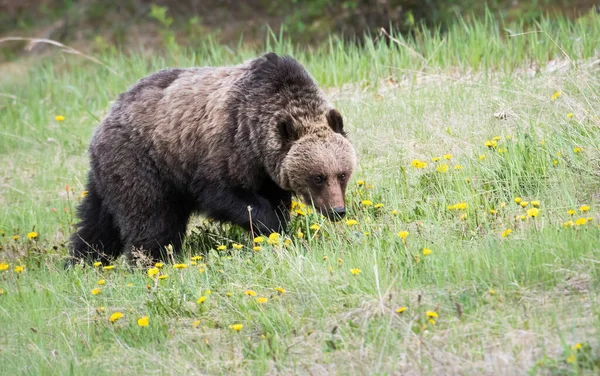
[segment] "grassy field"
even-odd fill
[[[255,56],[259,52],[207,44],[203,50],[170,54],[166,58],[106,51],[101,66],[74,55],[56,55],[36,64],[25,74],[0,79],[0,374],[202,374],[206,373],[397,374],[598,374],[600,367],[600,85],[597,48],[600,44],[600,15],[591,15],[577,22],[548,21],[538,26],[543,31],[506,38],[503,27],[490,20],[459,24],[447,34],[423,31],[412,38],[356,47],[333,39],[323,47],[305,51],[277,36],[264,49],[291,53],[302,61],[323,86],[343,115],[361,162],[348,191],[349,220],[332,224],[298,205],[289,233],[255,242],[239,230],[197,218],[191,226],[185,255],[176,256],[180,269],[169,263],[156,270],[130,268],[120,261],[111,266],[90,266],[64,271],[65,242],[75,222],[74,209],[81,196],[88,164],[86,150],[91,134],[115,97],[139,78],[162,67],[233,63]],[[514,25],[506,26],[514,35],[523,31]]]

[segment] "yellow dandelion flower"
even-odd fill
[[[256,299],[257,303],[261,304],[265,304],[268,300],[268,298],[264,297],[257,297]]]
[[[253,249],[253,251],[257,252],[261,250],[263,248],[260,246],[254,246]]]
[[[302,239],[304,235],[302,231],[299,229],[297,233],[297,237],[301,239],[301,237]]]
[[[571,119],[571,117],[572,119],[574,115],[573,114],[573,113],[569,113],[568,112],[567,117]]]
[[[554,159],[556,160],[553,160],[553,164],[556,165],[558,165],[559,161],[558,163],[558,160]]]
[[[501,136],[495,136],[491,139],[495,141],[499,141],[501,140]]]
[[[484,154],[480,154],[479,156],[479,160],[484,160],[486,157],[486,155]]]
[[[320,228],[320,226],[319,225],[315,223],[315,224],[312,225],[308,228],[314,231],[318,231]]]
[[[99,288],[95,288],[91,290],[91,294],[93,295],[97,295],[101,293],[103,291]]]
[[[467,208],[467,203],[465,202],[461,202],[459,203],[458,203],[454,205],[455,209],[460,210],[466,210]]]
[[[520,206],[524,208],[528,206],[529,202],[525,201],[521,201],[519,204]]]
[[[98,267],[102,265],[102,262],[98,261],[94,262],[93,265],[94,267]]]
[[[424,248],[423,251],[423,255],[426,256],[430,255],[432,252],[432,250],[428,248]]]
[[[398,313],[402,313],[406,311],[407,309],[407,307],[403,306],[398,308],[397,308],[395,312]]]
[[[357,268],[352,268],[354,269],[350,269],[350,271],[353,275],[357,275],[361,273],[361,270]]]
[[[164,274],[157,277],[159,278],[157,279],[162,280],[166,279],[170,276],[168,274]]]
[[[97,284],[100,285],[105,285],[106,281],[107,280],[102,279],[102,280],[97,281]]]
[[[495,290],[491,289],[489,291],[490,295],[494,295],[495,294]]]
[[[227,246],[225,245],[220,245],[215,248],[219,251],[222,251],[227,249]]]
[[[184,263],[177,263],[179,264],[175,264],[174,263],[173,268],[178,269],[184,269],[188,267],[188,265]]]
[[[242,244],[234,243],[232,244],[232,248],[239,250],[239,249],[243,248],[243,245]]]
[[[229,325],[228,328],[238,332],[243,328],[243,324],[232,324],[234,325]]]
[[[403,240],[405,240],[409,234],[409,232],[407,231],[401,231],[397,233],[397,236],[401,238]]]
[[[152,277],[151,278],[158,274],[159,274],[159,269],[156,267],[152,267],[154,268],[149,268],[147,272],[148,277]]]
[[[559,91],[558,91],[554,93],[551,98],[553,101],[560,97],[562,93]]]
[[[340,258],[337,259],[338,264],[342,264],[343,262],[344,261]]]
[[[534,207],[536,207],[536,208],[541,206],[541,205],[540,201],[534,200],[536,201],[531,201],[531,205]]]
[[[513,230],[511,229],[507,229],[502,232],[502,238],[506,238],[507,237],[511,234]]]
[[[436,322],[434,321],[436,320],[430,319],[428,320],[431,325],[435,325]]]
[[[294,211],[296,212],[295,213],[298,215],[302,216],[306,216],[306,212],[302,210],[298,209]]]
[[[427,167],[428,164],[425,162],[421,161],[417,159],[415,159],[411,161],[411,165],[416,168],[418,169],[422,169],[426,167]]]
[[[526,216],[525,215],[521,215],[519,218],[522,220],[525,220],[526,218]]]
[[[23,265],[16,265],[14,271],[17,273],[21,273],[25,270],[25,266]]]
[[[438,314],[434,311],[426,311],[426,316],[429,318],[438,318]]]
[[[281,294],[284,294],[285,293],[285,289],[284,289],[281,287],[276,287],[273,289]]]
[[[115,268],[115,266],[113,265],[106,265],[108,266],[103,266],[103,269],[106,270],[111,270]]]
[[[568,228],[573,226],[576,224],[571,220],[568,221],[563,223],[564,228]]]
[[[124,317],[123,313],[116,311],[118,312],[114,312],[109,318],[109,321],[113,323],[117,321],[123,317]]]
[[[567,360],[568,363],[573,363],[576,359],[576,357],[574,353],[570,355]]]
[[[521,197],[517,197],[514,199],[515,203],[520,204],[522,201]]]
[[[576,350],[580,350],[582,347],[581,343],[577,343],[571,347],[573,348],[571,349]]]
[[[160,262],[156,262],[158,263],[155,263],[155,267],[160,269],[161,268],[164,266],[164,263]]]
[[[497,214],[497,211],[493,209],[491,209],[490,208],[489,213],[493,215]]]
[[[197,304],[201,304],[205,302],[207,298],[207,296],[206,296],[202,295],[204,296],[199,297],[198,301],[197,299]]]
[[[62,115],[56,115],[55,118],[56,121],[61,122],[65,120],[65,117]]]
[[[581,212],[586,212],[590,210],[590,206],[586,205],[581,206],[579,209]]]
[[[575,225],[579,226],[584,225],[587,223],[587,218],[579,218],[575,221]]]
[[[357,225],[359,223],[356,220],[352,219],[346,221],[346,225],[351,226]]]
[[[251,290],[246,290],[245,292],[244,290],[244,295],[255,297],[258,294],[255,291]]]
[[[441,164],[437,166],[436,171],[440,172],[441,173],[446,173],[448,171],[449,167],[449,165],[447,164]]]
[[[197,328],[200,325],[201,321],[199,320],[194,320],[192,324],[193,328]]]
[[[451,158],[453,157],[452,154],[446,154],[442,156],[444,157],[443,158],[447,160],[453,159]]]
[[[373,205],[372,201],[370,200],[365,200],[361,201],[362,202],[360,203],[364,206],[368,207]]]
[[[439,157],[432,157],[431,160],[433,162],[437,162],[441,160],[441,158]]]
[[[21,236],[15,235],[13,237],[14,242],[15,241],[17,241],[20,237]]]
[[[265,238],[263,236],[259,236],[254,238],[254,243],[261,243],[265,241]]]
[[[537,217],[539,213],[539,209],[537,208],[531,208],[527,210],[527,215],[530,217]]]
[[[467,213],[461,213],[459,217],[461,221],[462,220],[466,220],[468,216],[467,217]]]
[[[226,291],[226,296],[229,297],[230,297],[234,294],[232,292],[228,291],[227,293]]]
[[[589,222],[593,221],[593,217],[587,217],[587,221]]]
[[[125,286],[129,287],[133,287],[133,283],[127,283],[127,285]]]
[[[324,254],[323,259],[325,262],[328,258],[328,256],[326,255],[325,256]]]
[[[358,186],[363,186],[365,184],[364,180],[357,180],[357,182],[356,182]]]
[[[143,316],[145,317],[140,317],[137,321],[138,326],[143,327],[147,327],[149,324],[149,320],[148,316]]]
[[[376,209],[380,209],[383,208],[384,205],[382,203],[378,203],[374,205],[375,210]]]
[[[568,214],[572,216],[576,214],[576,211],[572,209],[570,209],[569,211],[568,209]]]
[[[574,153],[581,153],[582,149],[580,147],[576,147],[573,149]]]
[[[392,210],[391,214],[395,216],[398,215],[398,211],[394,209],[395,210]]]
[[[27,238],[30,240],[34,240],[38,238],[38,233],[36,232],[30,232],[27,234]]]
[[[9,264],[8,264],[5,262],[1,262],[0,265],[0,271],[4,271],[9,269]]]

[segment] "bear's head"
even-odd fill
[[[282,187],[299,195],[306,204],[313,205],[324,215],[333,220],[338,220],[346,214],[345,195],[347,184],[356,166],[356,154],[343,129],[343,120],[339,112],[334,109],[329,109],[321,116],[307,124],[300,124],[290,116],[285,117],[279,121],[278,127],[281,138],[287,146],[287,152],[284,157],[281,166]]]

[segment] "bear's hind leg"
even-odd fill
[[[139,218],[127,218],[127,226],[129,230],[125,229],[122,236],[125,240],[127,253],[128,258],[132,261],[138,257],[140,253],[151,258],[153,262],[161,260],[167,260],[167,257],[165,248],[170,245],[173,249],[173,252],[176,256],[181,248],[187,224],[191,211],[183,209],[181,206],[161,205],[156,206],[161,209],[150,215]]]
[[[87,188],[88,194],[83,199],[78,209],[78,215],[80,219],[77,231],[71,236],[70,243],[70,263],[76,263],[82,261],[101,260],[104,262],[109,262],[120,255],[123,249],[123,245],[118,228],[115,226],[114,219],[103,204],[102,199],[97,193],[93,179],[90,174]]]

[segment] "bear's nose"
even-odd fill
[[[345,207],[335,207],[331,209],[329,217],[330,219],[335,221],[338,220],[342,219],[345,215],[346,214],[346,210]]]

